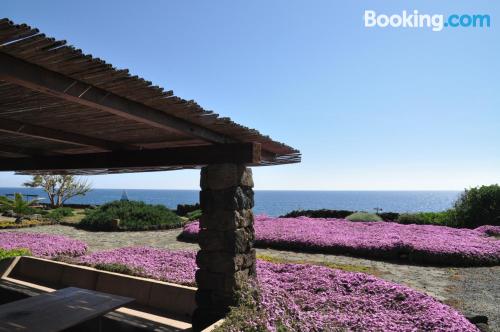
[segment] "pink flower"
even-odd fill
[[[301,217],[297,218],[276,218],[264,216],[255,217],[256,246],[311,251],[338,254],[346,254],[379,259],[398,259],[403,258],[416,262],[443,265],[473,266],[484,265],[500,265],[500,241],[486,235],[500,234],[500,226],[482,226],[475,230],[454,228],[442,226],[428,225],[406,225],[390,222],[353,222],[341,219],[328,219]],[[192,222],[184,227],[182,238],[197,239],[199,228],[198,222]]]

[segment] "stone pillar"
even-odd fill
[[[200,250],[197,255],[197,261],[198,269],[196,273],[197,290],[196,297],[197,308],[193,316],[193,331],[199,331],[227,314],[230,306],[238,305],[237,291],[255,275],[256,262],[255,249],[253,249],[254,233],[252,208],[254,204],[253,191],[253,182],[251,170],[243,165],[231,164],[215,164],[204,167],[201,171],[201,182],[200,203],[203,214],[200,220],[199,242]]]

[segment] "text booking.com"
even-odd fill
[[[404,10],[399,14],[394,14],[390,15],[377,13],[373,10],[365,10],[364,15],[364,26],[368,28],[377,27],[384,28],[388,27],[397,28],[427,28],[436,32],[441,31],[445,28],[489,28],[491,24],[491,20],[490,15],[484,14],[452,14],[447,16],[442,14],[421,14],[418,10],[408,11]]]

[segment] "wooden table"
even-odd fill
[[[0,306],[0,331],[26,331],[49,332],[60,331],[95,318],[124,305],[134,301],[134,299],[100,292],[73,287],[69,287],[50,293],[40,295],[5,304]]]

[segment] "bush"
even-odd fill
[[[398,218],[400,214],[399,213],[391,212],[382,212],[380,213],[377,214],[384,220],[387,221],[396,221]]]
[[[31,255],[31,252],[27,249],[10,249],[8,250],[0,248],[0,261],[13,257],[20,256],[27,256]]]
[[[376,214],[364,212],[355,212],[346,217],[345,219],[352,221],[365,221],[369,222],[382,221],[382,218]]]
[[[468,189],[461,195],[454,205],[455,211],[455,216],[458,223],[462,226],[470,228],[474,228],[481,225],[491,225],[500,226],[500,186],[496,184],[494,185],[484,186]]]
[[[449,210],[441,212],[428,212],[412,213],[408,213],[400,214],[397,220],[398,223],[405,224],[428,224],[435,225],[452,226],[456,226],[455,216],[453,210]]]
[[[137,268],[133,268],[123,264],[113,263],[105,264],[107,263],[99,263],[94,266],[97,269],[111,272],[129,275],[140,276],[144,273],[141,269]]]
[[[114,230],[143,230],[166,229],[174,228],[182,226],[182,219],[163,205],[152,205],[137,201],[114,201],[103,205],[94,210],[86,210],[87,214],[78,225],[78,227],[91,230],[113,231]]]
[[[295,210],[290,212],[285,215],[281,216],[281,218],[294,218],[298,217],[303,216],[311,218],[344,218],[352,214],[354,211],[342,210],[335,210],[321,209],[319,210]]]
[[[337,210],[322,209],[318,210],[295,210],[290,212],[284,215],[279,218],[296,218],[302,216],[313,218],[336,218],[343,219],[352,214],[356,211],[344,210]],[[384,212],[378,214],[383,220],[392,221],[396,220],[400,213],[390,212]]]
[[[60,207],[62,208],[57,208],[52,210],[46,214],[46,217],[49,218],[54,219],[58,221],[62,220],[65,217],[73,216],[74,214],[73,209],[72,209],[68,207]]]
[[[200,219],[202,214],[202,210],[197,210],[190,212],[186,215],[189,221],[192,221]]]
[[[187,213],[193,212],[197,210],[200,210],[200,204],[198,203],[194,204],[181,204],[177,205],[176,214],[180,216],[186,216],[189,214]]]

